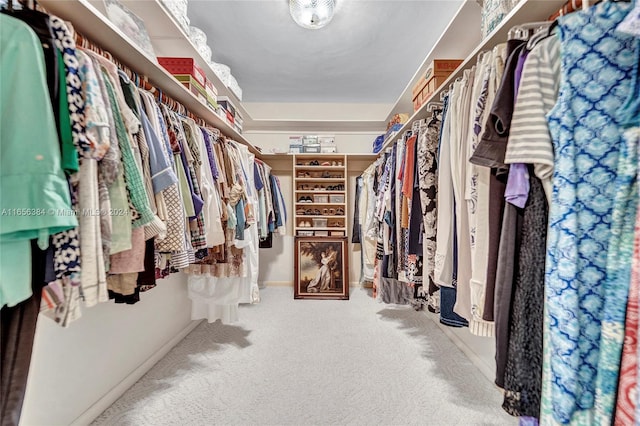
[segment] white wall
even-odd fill
[[[38,321],[30,373],[20,425],[30,426],[70,425],[124,380],[131,379],[130,375],[160,350],[188,327],[197,324],[190,319],[191,303],[187,296],[186,276],[180,273],[159,281],[156,288],[141,294],[141,301],[134,305],[104,303],[84,311],[82,317],[65,329],[41,315]],[[109,405],[100,408],[84,422],[90,421]],[[134,383],[126,383],[123,391]]]

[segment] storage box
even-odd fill
[[[157,59],[159,64],[169,71],[172,75],[192,75],[202,87],[206,87],[206,74],[197,64],[193,58],[177,57],[158,57]]]
[[[445,74],[449,75],[458,68],[458,66],[464,61],[461,59],[435,59],[430,65],[425,76],[425,79],[429,79],[431,74],[435,75],[438,74]]]
[[[335,137],[333,136],[319,136],[321,135],[317,136],[317,142],[321,145],[335,145]]]
[[[307,135],[303,136],[303,144],[306,145],[319,145],[318,138],[317,136],[311,135]]]
[[[321,152],[321,148],[319,144],[314,144],[316,145],[303,145],[303,152],[306,153],[319,153]]]
[[[328,237],[329,235],[329,231],[325,230],[318,230],[320,231],[315,231],[314,236],[319,237]]]
[[[330,195],[329,198],[330,203],[337,203],[344,204],[345,200],[345,199],[344,195]]]
[[[297,233],[298,236],[314,236],[314,231],[308,230],[298,230]]]
[[[233,126],[234,124],[234,117],[227,109],[226,114],[226,118],[227,122]]]
[[[313,218],[312,221],[312,226],[318,228],[326,228],[327,226],[327,219],[325,218]]]
[[[344,237],[345,235],[344,231],[330,231],[330,236],[339,236]]]
[[[205,89],[208,96],[213,99],[217,104],[217,90],[211,81],[207,80],[206,79]]]
[[[229,98],[224,96],[220,96],[217,100],[218,104],[222,106],[225,110],[229,112],[235,117],[236,113],[236,109],[235,107],[229,99]]]
[[[198,83],[198,82],[194,77],[189,74],[185,74],[183,75],[174,75],[174,78],[179,81],[193,93],[197,97],[206,105],[210,107],[214,111],[219,107],[215,99],[211,98],[204,87]]]
[[[329,202],[329,196],[327,195],[313,195],[313,199],[314,203],[321,203],[319,204],[325,203],[325,204]]]
[[[412,96],[414,111],[418,110],[433,94],[450,75],[464,61],[459,59],[437,59],[432,62],[426,72],[424,79],[422,79],[412,88]]]
[[[320,148],[320,152],[323,153],[337,153],[337,147],[335,146],[331,146],[321,145]]]
[[[289,153],[302,153],[302,144],[290,144],[289,147]]]

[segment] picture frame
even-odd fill
[[[295,266],[294,299],[314,299],[349,300],[349,281],[347,237],[304,237],[296,236],[295,241]]]
[[[157,59],[149,36],[145,26],[144,21],[117,0],[103,0],[107,17],[110,21],[136,45],[148,58],[157,63]]]

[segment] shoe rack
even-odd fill
[[[347,156],[342,154],[294,154],[293,159],[294,216],[295,236],[347,236],[347,230]]]

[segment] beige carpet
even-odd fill
[[[426,315],[405,307],[386,306],[373,301],[365,289],[352,289],[351,301],[293,300],[293,289],[273,287],[261,290],[262,302],[258,305],[242,307],[240,313],[241,322],[231,325],[202,323],[96,420],[95,425],[423,425],[517,425],[517,420],[502,412],[500,393]]]

